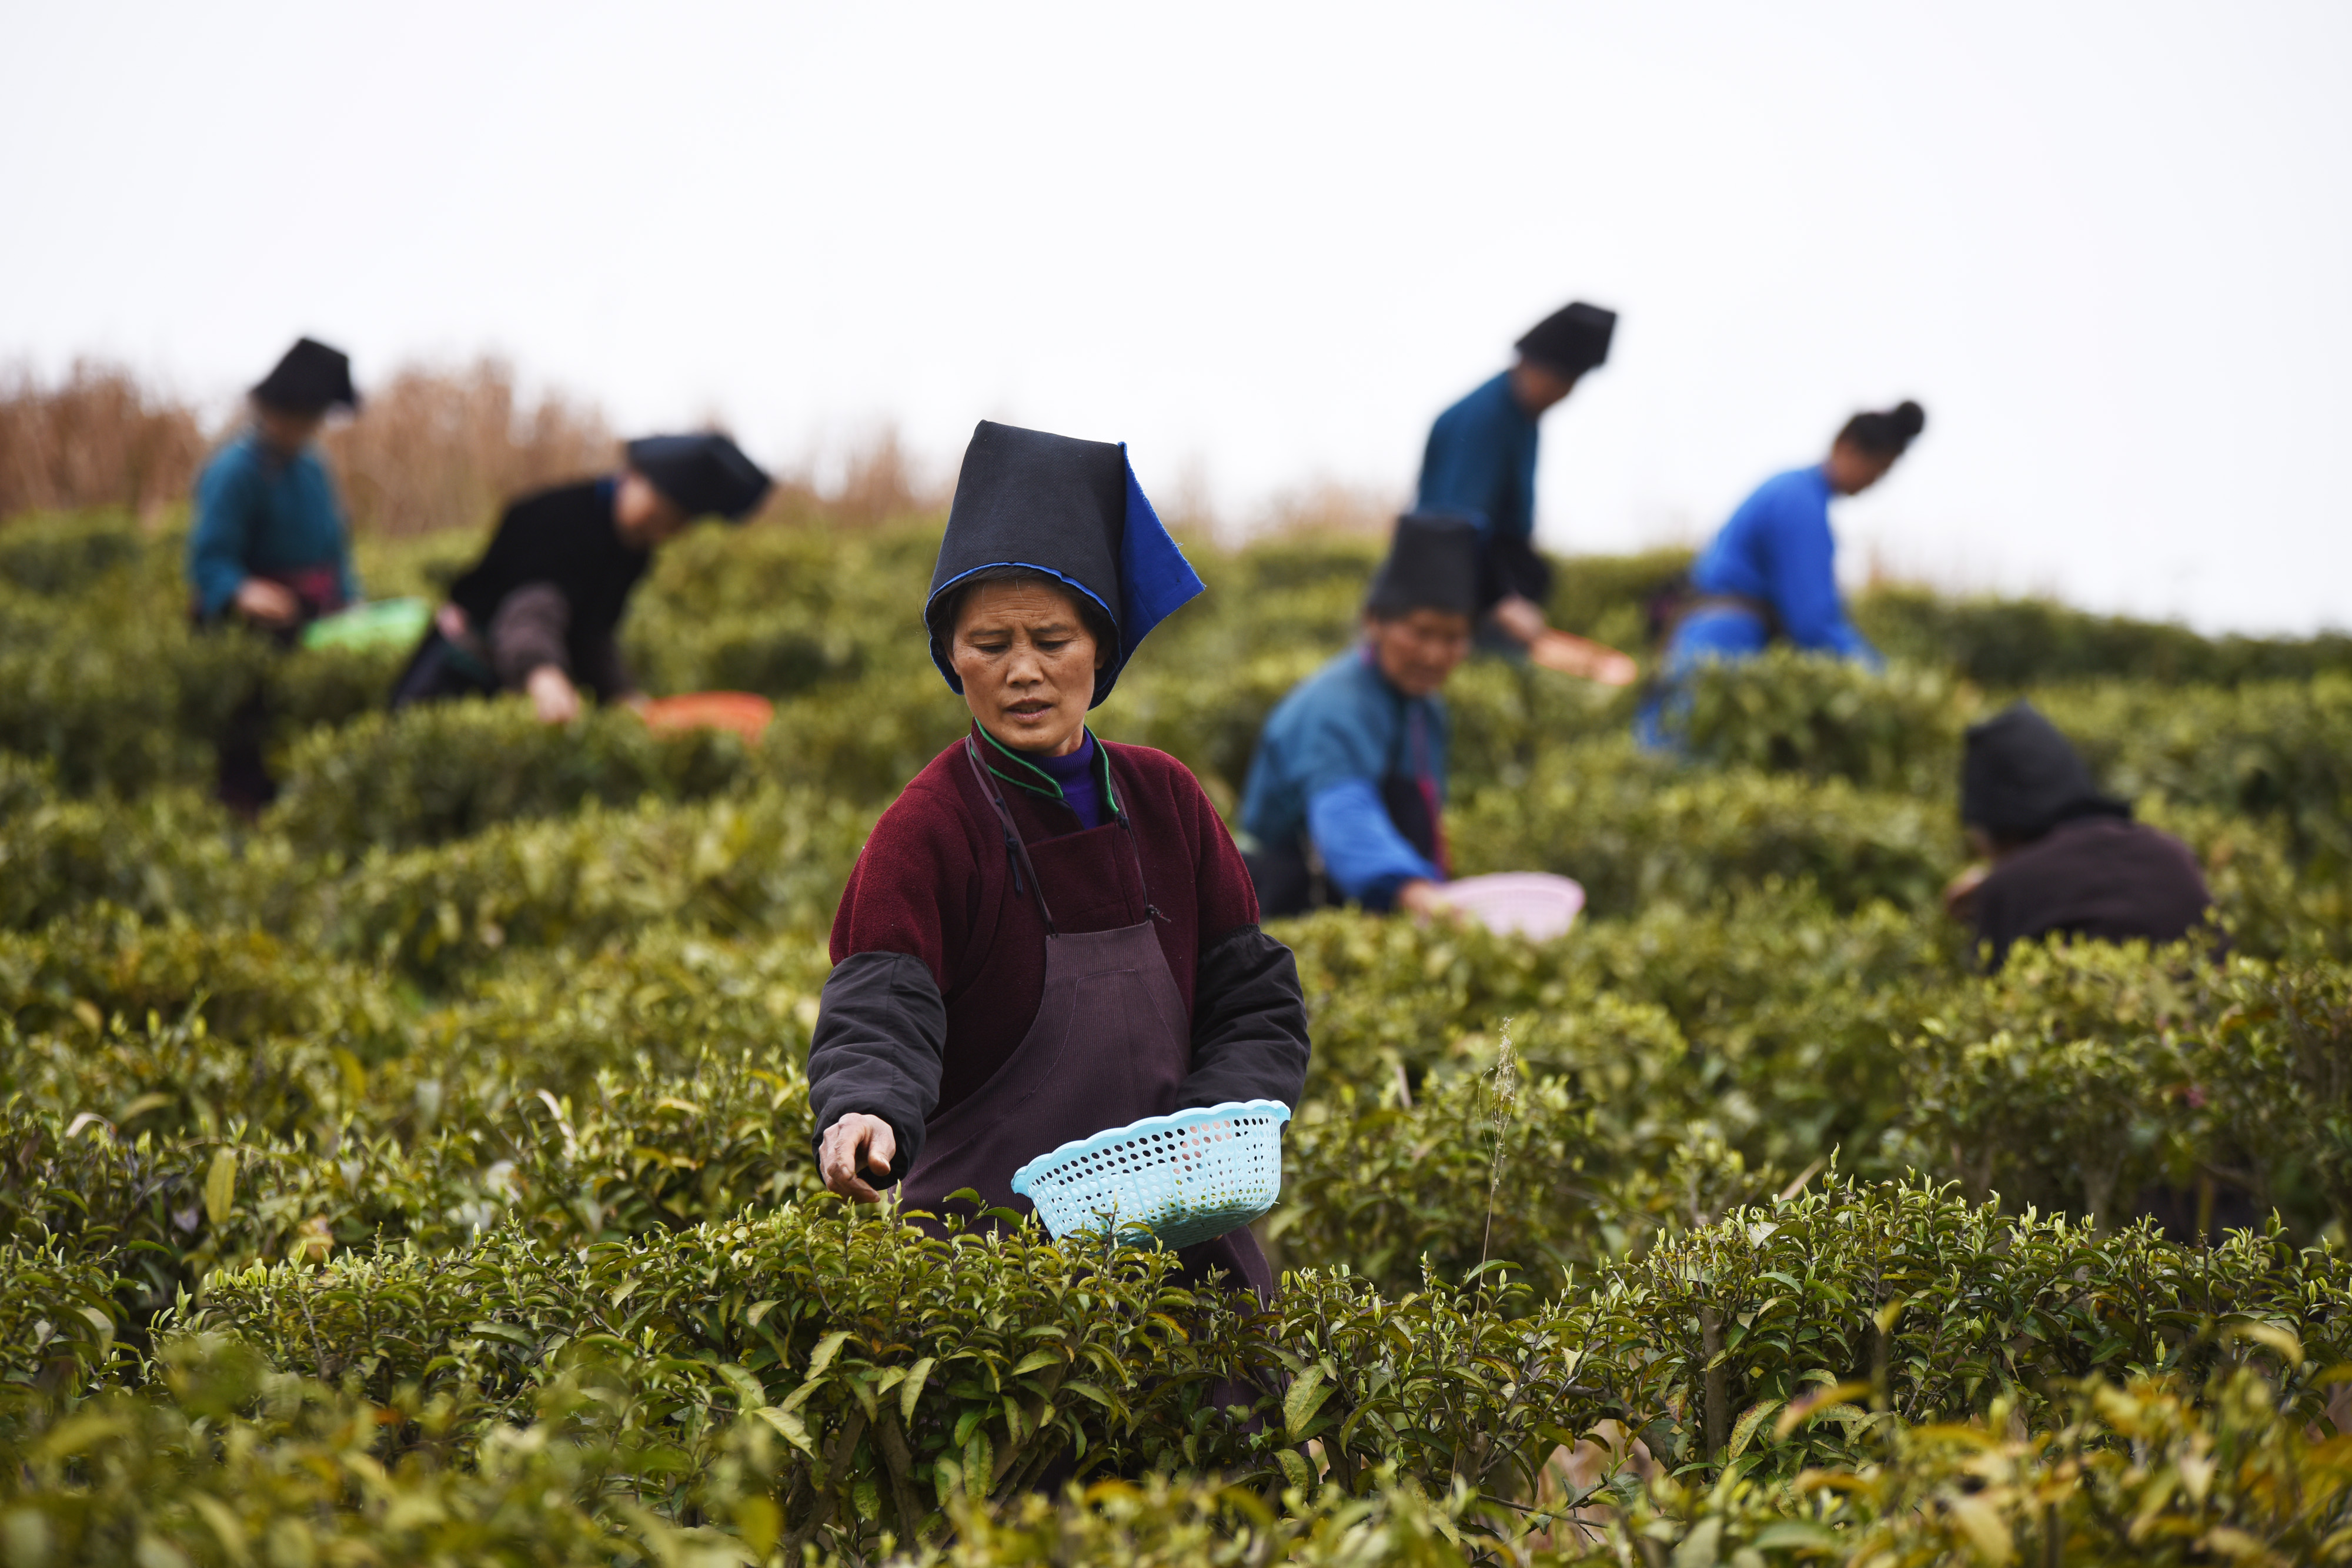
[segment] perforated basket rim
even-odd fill
[[[1272,1113],[1277,1124],[1292,1119],[1291,1108],[1281,1101],[1255,1099],[1244,1102],[1228,1102],[1207,1107],[1197,1107],[1146,1118],[1066,1143],[1025,1163],[1013,1175],[1009,1185],[1013,1193],[1028,1197],[1031,1178],[1065,1161],[1085,1154],[1101,1151],[1137,1136],[1192,1127],[1232,1114],[1245,1113]]]

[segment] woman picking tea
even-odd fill
[[[895,1179],[908,1208],[939,1214],[950,1195],[969,1186],[988,1205],[1028,1210],[1008,1184],[1021,1165],[1066,1142],[1152,1115],[1232,1101],[1297,1100],[1309,1053],[1303,998],[1290,951],[1261,932],[1249,873],[1212,803],[1184,766],[1159,751],[1100,740],[1086,723],[1150,631],[1203,589],[1134,479],[1122,446],[982,422],[966,453],[924,612],[933,660],[971,711],[971,728],[920,772],[877,824],[843,893],[808,1068],[823,1178],[835,1193],[870,1201]],[[1188,1278],[1218,1269],[1267,1292],[1272,1276],[1255,1239],[1243,1228],[1181,1251]]]

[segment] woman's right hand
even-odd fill
[[[278,582],[259,577],[247,577],[236,589],[234,599],[235,608],[247,619],[266,626],[279,627],[292,624],[300,615],[300,601],[290,589]]]
[[[858,1202],[878,1202],[882,1192],[863,1178],[868,1169],[886,1176],[897,1154],[895,1134],[886,1120],[866,1113],[846,1113],[824,1132],[819,1150],[820,1174],[828,1190]]]
[[[540,722],[551,724],[569,723],[580,716],[582,706],[576,689],[562,670],[551,664],[537,666],[527,677],[526,689]]]
[[[1452,918],[1458,913],[1444,894],[1441,885],[1426,879],[1409,879],[1400,885],[1394,896],[1394,906],[1424,921],[1438,917]]]
[[[1973,920],[1976,897],[1979,889],[1992,869],[1990,863],[1979,862],[1970,865],[1953,877],[1946,885],[1941,895],[1945,912],[1952,918],[1965,922]]]

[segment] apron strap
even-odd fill
[[[1140,855],[1139,845],[1135,830],[1125,810],[1114,806],[1117,820],[1123,830],[1135,862],[1139,887],[1143,894],[1148,916],[1164,923],[1172,924],[1170,917],[1157,908],[1150,896],[1147,873]]]
[[[999,820],[1013,868],[1016,893],[1020,891],[1024,871],[1048,936],[1057,935],[1057,926],[1044,898],[1042,885],[1025,846],[997,787],[982,763],[976,743],[968,733],[964,739],[964,752],[976,779]]]
[[[964,750],[974,775],[999,820],[1009,855],[1013,861],[1016,893],[1020,891],[1024,871],[1049,936],[1057,934],[1057,927],[1044,899],[1042,886],[1024,841],[997,787],[982,762],[976,742],[968,732],[964,739]],[[1108,802],[1130,851],[1148,916],[1166,924],[1171,920],[1152,901],[1136,831],[1126,810],[1114,800]]]

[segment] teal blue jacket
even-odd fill
[[[352,564],[346,517],[331,476],[313,447],[287,459],[278,457],[250,430],[215,453],[198,477],[194,494],[195,515],[188,546],[187,572],[202,619],[221,615],[248,576],[330,565],[338,571],[346,604],[360,601],[360,586]]]

